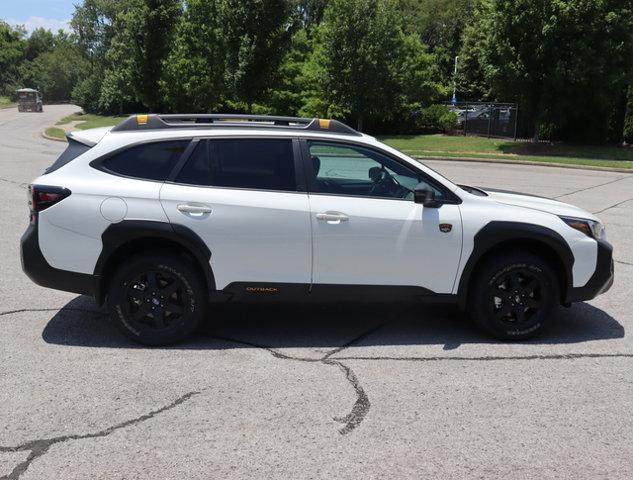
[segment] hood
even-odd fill
[[[482,187],[478,187],[487,194],[489,198],[500,203],[510,205],[522,207],[562,216],[575,217],[599,221],[594,215],[583,209],[566,203],[555,200],[533,195]]]

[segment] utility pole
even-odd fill
[[[456,87],[457,77],[456,79],[457,74],[458,60],[459,56],[455,56],[454,63],[454,76],[453,80],[454,86],[452,98],[451,102],[454,106],[457,102],[456,91]]]

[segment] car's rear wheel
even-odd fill
[[[474,277],[468,303],[469,313],[474,322],[496,338],[507,340],[523,340],[531,338],[543,331],[551,321],[552,313],[559,303],[560,295],[560,287],[558,279],[554,271],[548,263],[540,257],[530,253],[502,253],[488,260],[478,271]]]
[[[154,253],[136,256],[125,262],[112,278],[108,294],[108,306],[111,319],[124,334],[135,341],[147,345],[166,345],[182,341],[195,330],[203,318],[207,303],[208,293],[205,288],[204,283],[191,261],[185,257],[169,254]]]

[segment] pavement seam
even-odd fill
[[[556,199],[560,198],[577,193],[583,192],[591,189],[596,188],[603,186],[612,184],[623,180],[629,179],[631,178],[630,174],[629,176],[625,176],[608,182],[596,185],[591,186],[570,192],[556,196],[552,197],[552,198]]]
[[[616,263],[622,264],[624,265],[633,266],[633,263],[630,263],[625,261],[619,260],[615,260]]]
[[[138,424],[153,418],[158,415],[174,408],[184,403],[201,392],[199,391],[191,391],[179,397],[174,401],[169,404],[133,419],[116,424],[97,432],[82,434],[74,434],[44,439],[31,440],[20,445],[12,447],[0,446],[0,452],[11,453],[23,451],[28,451],[30,452],[27,458],[16,466],[10,474],[0,477],[0,480],[17,480],[29,467],[33,461],[47,453],[51,446],[69,441],[105,437],[118,430]]]
[[[366,360],[377,361],[385,360],[386,361],[408,361],[425,362],[448,361],[505,361],[528,360],[569,360],[591,358],[633,358],[633,353],[614,353],[610,354],[590,353],[571,353],[567,354],[542,355],[508,356],[491,356],[477,357],[455,356],[416,357],[390,357],[386,356],[356,357],[350,356],[337,358],[337,360],[356,361]]]

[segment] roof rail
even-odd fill
[[[336,120],[279,116],[234,114],[141,114],[129,116],[110,131],[115,132],[177,128],[265,128],[291,130],[316,131],[360,136],[360,133],[342,122]]]

